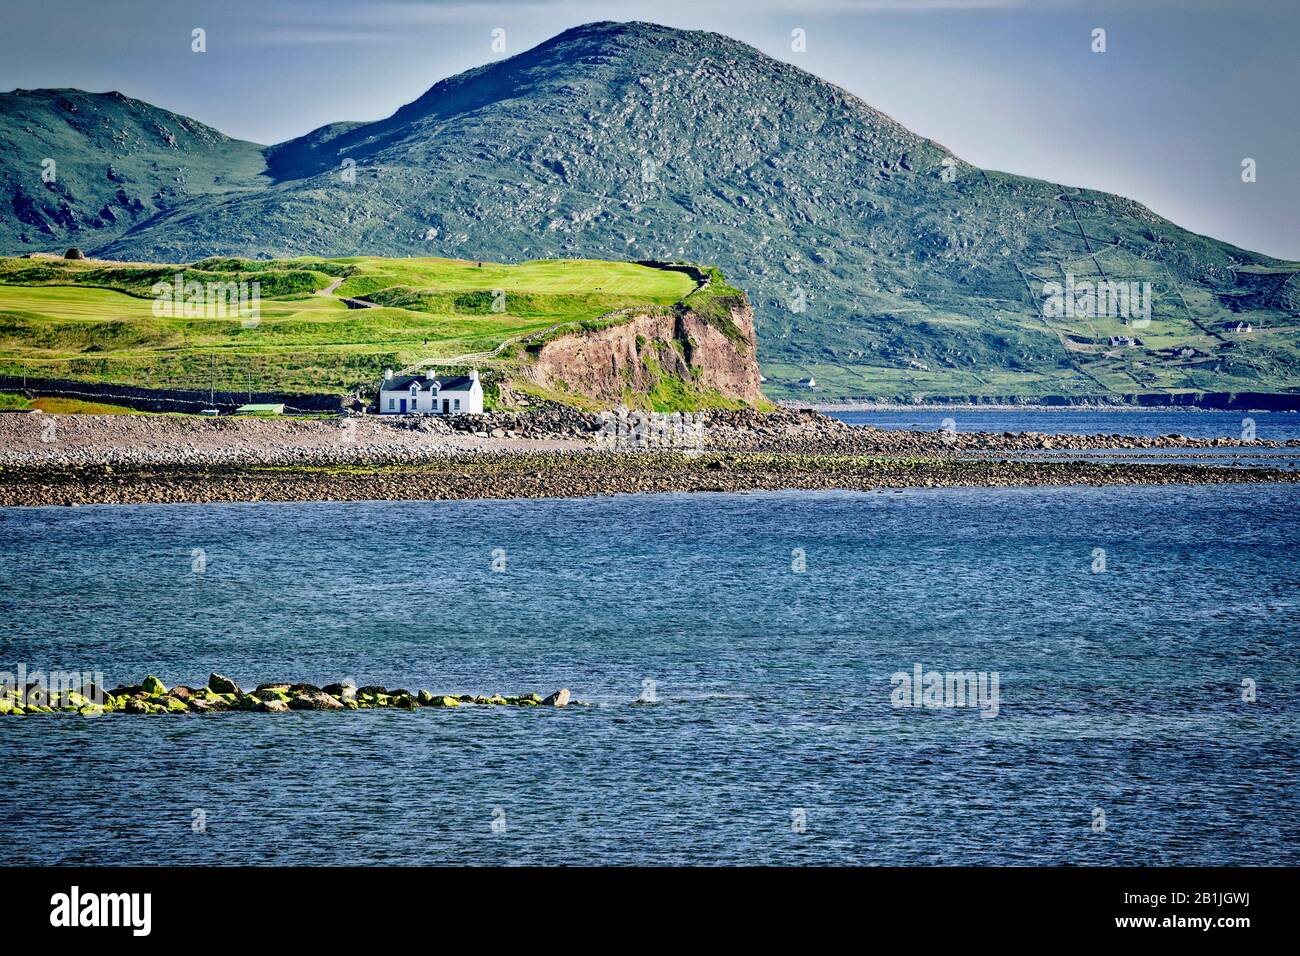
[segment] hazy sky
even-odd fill
[[[1300,1],[1288,0],[811,0],[807,2],[675,0],[653,2],[396,0],[366,3],[328,0],[0,0],[0,89],[72,86],[101,92],[114,89],[204,121],[231,135],[268,144],[333,121],[381,118],[422,93],[436,80],[503,55],[491,51],[492,30],[505,29],[509,55],[583,21],[640,19],[725,33],[832,81],[977,165],[1129,195],[1187,228],[1277,256],[1300,259]],[[191,30],[206,29],[207,53],[191,53]],[[1256,160],[1257,182],[1243,184],[1240,165],[1246,157]],[[807,52],[791,51],[791,30],[806,31]],[[1093,29],[1106,30],[1106,53],[1091,51]]]

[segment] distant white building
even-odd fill
[[[811,375],[799,381],[799,386],[807,388],[817,388],[815,378]]]
[[[392,370],[386,370],[379,394],[379,413],[384,414],[428,414],[451,415],[483,412],[483,393],[478,371],[474,370],[465,375],[437,378],[431,369],[425,375],[394,377]]]

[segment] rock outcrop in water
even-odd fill
[[[168,689],[157,676],[147,675],[140,683],[104,691],[91,684],[73,689],[50,689],[34,683],[25,687],[6,686],[0,689],[0,715],[75,713],[85,716],[97,716],[108,713],[145,714],[173,714],[242,711],[281,713],[296,710],[361,710],[383,708],[414,710],[425,707],[450,708],[471,705],[530,707],[563,707],[573,703],[568,689],[561,689],[546,697],[533,693],[511,696],[496,694],[491,696],[435,694],[427,690],[388,689],[377,684],[359,688],[347,683],[330,684],[323,688],[305,683],[267,683],[246,694],[231,679],[212,673],[206,687],[194,688],[181,685]]]

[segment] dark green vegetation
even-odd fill
[[[265,151],[266,172],[259,177],[260,149],[124,97],[58,92],[7,96],[2,112],[7,199],[0,225],[0,250],[59,249],[75,241],[92,253],[126,259],[189,260],[209,254],[265,256],[436,255],[516,261],[538,257],[651,258],[716,263],[754,302],[763,368],[772,397],[1087,396],[1196,391],[1295,391],[1300,384],[1300,267],[1187,232],[1122,197],[977,169],[824,81],[722,36],[642,24],[599,23],[570,30],[523,54],[446,79],[384,121],[331,126]],[[1138,329],[1119,320],[1044,319],[1043,282],[1063,281],[1067,272],[1079,280],[1150,281],[1155,302],[1150,326]],[[40,185],[39,159],[45,154],[68,156],[58,193]],[[810,394],[794,384],[811,373],[822,388]]]
[[[0,255],[34,251],[62,252],[73,244],[90,253],[158,215],[198,197],[220,197],[241,190],[266,188],[264,147],[231,138],[196,121],[115,92],[94,94],[72,88],[0,93]]]

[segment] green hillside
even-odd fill
[[[564,32],[536,48],[446,79],[384,121],[334,124],[259,154],[251,144],[186,139],[188,199],[171,198],[147,219],[91,228],[92,204],[69,199],[70,226],[45,216],[49,234],[0,216],[0,250],[51,249],[78,241],[116,259],[189,261],[206,256],[440,256],[515,262],[536,258],[659,259],[716,263],[753,302],[766,390],[774,398],[832,399],[955,396],[1087,396],[1190,391],[1298,391],[1300,383],[1300,267],[1191,233],[1124,197],[979,169],[897,123],[841,89],[725,36],[638,23],[593,23]],[[1151,282],[1152,324],[1048,319],[1042,313],[1043,285],[1069,275],[1080,281]],[[176,127],[185,120],[154,117],[150,107],[123,99],[100,107],[124,128]],[[114,149],[79,131],[85,168],[121,163]],[[66,122],[54,93],[30,122],[42,130]],[[42,152],[10,125],[27,165]],[[397,290],[385,302],[400,309],[421,301]],[[172,169],[159,161],[153,184],[168,187]],[[815,394],[797,386],[809,374],[819,383]],[[239,173],[212,172],[237,156]],[[259,155],[266,161],[260,176],[246,175]]]
[[[52,259],[0,258],[0,373],[157,387],[345,393],[375,381],[386,367],[399,368],[429,358],[446,359],[489,352],[514,339],[594,321],[617,309],[670,306],[691,295],[696,285],[686,274],[624,262],[536,261],[515,265],[431,258],[405,259],[355,257],[332,260],[312,258],[264,261],[210,259],[187,265],[146,265]],[[231,306],[222,316],[206,306],[199,315],[155,314],[154,283],[171,289],[178,273],[187,284],[259,283],[261,296],[257,316],[241,315]]]
[[[201,123],[116,92],[93,94],[73,88],[0,93],[0,254],[28,251],[48,251],[75,243],[90,250],[196,197],[223,197],[269,185],[263,146],[231,138]]]

